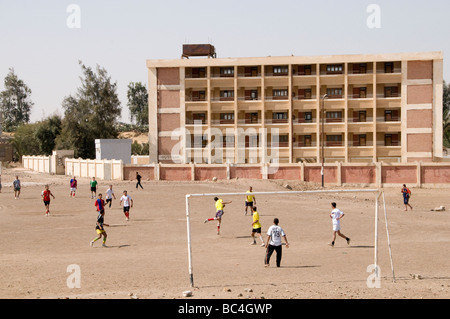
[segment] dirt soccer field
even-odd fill
[[[96,236],[95,227],[97,213],[89,191],[89,179],[80,178],[76,199],[69,196],[69,177],[34,173],[17,169],[3,169],[2,178],[3,189],[0,198],[0,223],[1,249],[0,298],[104,298],[141,298],[164,299],[183,298],[182,291],[192,290],[194,298],[284,298],[450,298],[450,265],[448,261],[450,236],[450,211],[429,211],[441,205],[450,208],[448,189],[412,189],[412,211],[405,212],[399,187],[385,189],[389,225],[396,280],[393,284],[386,237],[383,210],[380,210],[379,237],[379,262],[382,280],[380,288],[368,288],[367,279],[372,273],[366,270],[374,262],[374,195],[369,193],[351,194],[278,195],[256,196],[264,234],[272,223],[274,217],[278,217],[291,245],[287,250],[284,246],[281,268],[275,268],[275,254],[268,269],[264,267],[265,248],[251,245],[251,216],[244,216],[244,196],[222,197],[234,202],[226,206],[220,235],[216,235],[216,222],[204,223],[205,218],[214,217],[214,202],[212,197],[196,198],[191,199],[191,221],[193,252],[194,288],[190,287],[189,275],[185,205],[185,195],[189,193],[244,192],[252,185],[254,192],[267,191],[286,191],[285,181],[258,181],[240,180],[208,182],[143,182],[144,190],[136,190],[134,181],[113,182],[116,199],[111,209],[106,210],[105,222],[111,225],[105,228],[108,234],[107,247],[102,247],[99,240],[91,249],[89,242]],[[338,238],[334,248],[327,245],[331,240],[332,228],[330,214],[332,200],[346,213],[341,223],[343,233],[352,239],[349,247],[343,238]],[[119,199],[123,190],[128,190],[134,202],[129,221],[125,221]],[[51,217],[44,217],[44,207],[40,194],[47,182],[56,198],[51,201]],[[12,182],[16,173],[22,181],[22,192],[19,199],[14,199]],[[69,288],[74,273],[71,264],[78,268],[80,288]],[[319,186],[306,186],[294,181],[286,181],[295,190],[314,190]],[[108,182],[99,181],[98,192],[105,194]]]

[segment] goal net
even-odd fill
[[[266,196],[277,195],[290,195],[313,194],[331,194],[354,193],[368,193],[373,194],[375,204],[373,208],[374,212],[374,256],[373,269],[375,278],[380,279],[380,274],[378,260],[378,253],[379,247],[378,242],[380,211],[381,208],[384,213],[384,218],[386,229],[387,241],[393,282],[395,282],[394,268],[391,247],[388,225],[386,205],[384,191],[377,189],[355,189],[351,190],[322,190],[300,191],[284,191],[262,192],[251,192],[251,195],[262,195]],[[219,197],[224,196],[228,197],[239,196],[246,196],[250,194],[246,192],[231,192],[229,193],[210,193],[186,194],[186,202],[185,206],[186,210],[187,240],[188,256],[189,278],[191,287],[194,287],[193,256],[192,252],[191,229],[190,199],[198,197]]]

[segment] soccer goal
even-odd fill
[[[303,191],[285,191],[263,192],[252,192],[251,195],[280,195],[321,194],[359,193],[373,193],[375,201],[374,214],[375,219],[374,224],[374,274],[379,279],[378,248],[379,211],[381,203],[384,211],[384,219],[386,228],[387,240],[393,282],[395,282],[394,266],[393,262],[390,239],[388,225],[386,205],[384,191],[376,189],[357,189],[353,190],[325,190]],[[214,193],[192,194],[186,194],[186,213],[187,235],[188,254],[189,278],[191,287],[194,287],[194,282],[191,235],[190,214],[190,199],[194,197],[239,196],[247,196],[248,192],[236,192],[232,193]]]

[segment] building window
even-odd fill
[[[258,98],[258,90],[245,90],[244,94],[245,100],[257,100]]]
[[[221,113],[220,115],[220,119],[222,120],[231,121],[229,120],[234,120],[234,113]]]
[[[342,88],[328,88],[327,90],[327,94],[329,98],[342,98]]]
[[[311,123],[312,121],[312,112],[305,112],[304,116],[305,122],[306,123]]]
[[[273,92],[273,96],[276,97],[287,97],[288,95],[288,90],[286,89],[274,89]]]
[[[234,99],[234,91],[232,90],[222,90],[224,91],[220,91],[220,99],[224,101],[230,101]]]
[[[394,63],[392,62],[386,62],[384,65],[384,72],[387,73],[393,73],[394,71]]]
[[[326,112],[326,121],[327,123],[334,122],[342,122],[342,112],[340,111],[328,111],[330,112]]]
[[[353,146],[366,146],[366,134],[355,134],[353,137]]]
[[[192,78],[205,78],[206,76],[206,68],[192,68]]]
[[[303,141],[305,143],[303,143],[305,147],[311,147],[312,142],[312,138],[311,135],[305,135]]]
[[[297,74],[300,75],[312,75],[312,66],[310,65],[299,65],[298,68]]]
[[[342,146],[342,135],[327,135],[326,138],[327,143],[325,144],[328,146]]]
[[[298,92],[298,98],[299,100],[306,99],[311,99],[312,97],[312,90],[310,89],[299,89]]]
[[[343,65],[341,64],[329,64],[331,65],[327,65],[327,74],[342,74],[343,70]]]
[[[275,112],[277,113],[273,113],[273,119],[276,120],[287,120],[288,118],[288,113],[286,112]]]
[[[220,69],[220,75],[224,77],[230,77],[234,76],[234,67],[223,67],[221,68]]]
[[[398,87],[396,86],[387,86],[384,88],[385,98],[397,97],[401,97],[400,96],[398,92]]]
[[[234,147],[235,141],[235,137],[231,135],[225,135],[227,136],[223,136],[223,147]]]
[[[288,73],[288,67],[286,66],[274,66],[273,69],[273,74],[276,75],[287,75]]]

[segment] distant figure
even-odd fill
[[[140,176],[138,172],[136,172],[136,178],[137,180],[136,187],[137,190],[139,185],[141,188],[142,190],[143,188],[143,186],[141,184],[141,177],[142,179],[141,174]]]
[[[403,184],[403,186],[401,190],[402,195],[403,193],[403,198],[405,207],[405,211],[407,211],[408,205],[411,209],[412,211],[413,207],[409,204],[409,200],[411,196],[411,192],[409,188],[406,187],[406,184]]]
[[[217,228],[217,235],[220,235],[221,220],[224,213],[224,210],[223,210],[226,204],[230,204],[233,202],[231,201],[222,201],[224,200],[217,198],[219,197],[214,197],[216,213],[214,218],[209,218],[204,221],[206,223],[210,221],[216,220],[218,221]]]
[[[247,211],[249,206],[250,208],[250,213],[252,213],[252,209],[253,205],[256,205],[256,200],[255,196],[250,194],[251,193],[253,192],[252,189],[251,185],[249,189],[246,193],[250,193],[247,195],[246,194],[245,207],[245,215],[247,215]]]
[[[15,195],[15,199],[19,199],[21,188],[21,183],[18,176],[16,176],[16,178],[13,182],[14,193]]]
[[[90,182],[91,199],[94,199],[96,196],[96,191],[98,182],[96,180],[94,176]]]
[[[128,195],[126,189],[123,193],[123,195],[120,200],[119,205],[121,205],[123,201],[123,211],[126,218],[126,221],[129,221],[129,217],[130,207],[132,208],[133,206],[133,202],[132,198]]]
[[[103,211],[104,212],[105,206],[105,202],[102,198],[102,195],[101,192],[98,196],[98,200],[97,198],[94,205],[96,206],[97,210],[97,211],[100,215]]]
[[[110,203],[109,204],[109,208],[111,208],[112,200],[113,198],[116,199],[115,195],[112,188],[114,187],[111,185],[109,185],[109,187],[106,192],[106,204]]]
[[[0,194],[2,189],[1,178],[1,174],[0,176]]]
[[[255,206],[251,209],[253,210],[253,214],[252,229],[251,235],[253,239],[253,243],[252,241],[251,245],[256,245],[256,236],[258,236],[261,242],[261,247],[264,247],[265,245],[261,232],[262,228],[259,215],[257,211],[257,207]]]
[[[77,181],[75,175],[70,181],[70,195],[71,197],[75,197],[76,192],[77,188]]]
[[[49,208],[50,204],[50,196],[54,198],[52,199],[55,199],[55,197],[51,192],[49,189],[49,185],[45,185],[45,188],[43,192],[42,190],[41,196],[43,199],[43,200],[46,210],[45,214],[47,218],[50,214]]]
[[[104,217],[105,213],[104,210],[98,215],[96,225],[96,231],[98,235],[98,237],[94,238],[90,243],[90,245],[92,248],[95,242],[103,237],[103,241],[102,246],[105,247],[106,247],[106,243],[107,235],[106,231],[104,230],[104,226],[109,226],[109,224],[104,223]]]
[[[341,227],[340,226],[340,220],[343,216],[344,218],[344,213],[336,207],[336,203],[335,202],[331,203],[332,209],[332,213],[331,211],[330,218],[332,219],[333,231],[333,237],[332,241],[329,245],[333,247],[334,247],[335,242],[336,238],[336,234],[345,239],[346,239],[348,246],[350,243],[350,239],[340,232]]]

